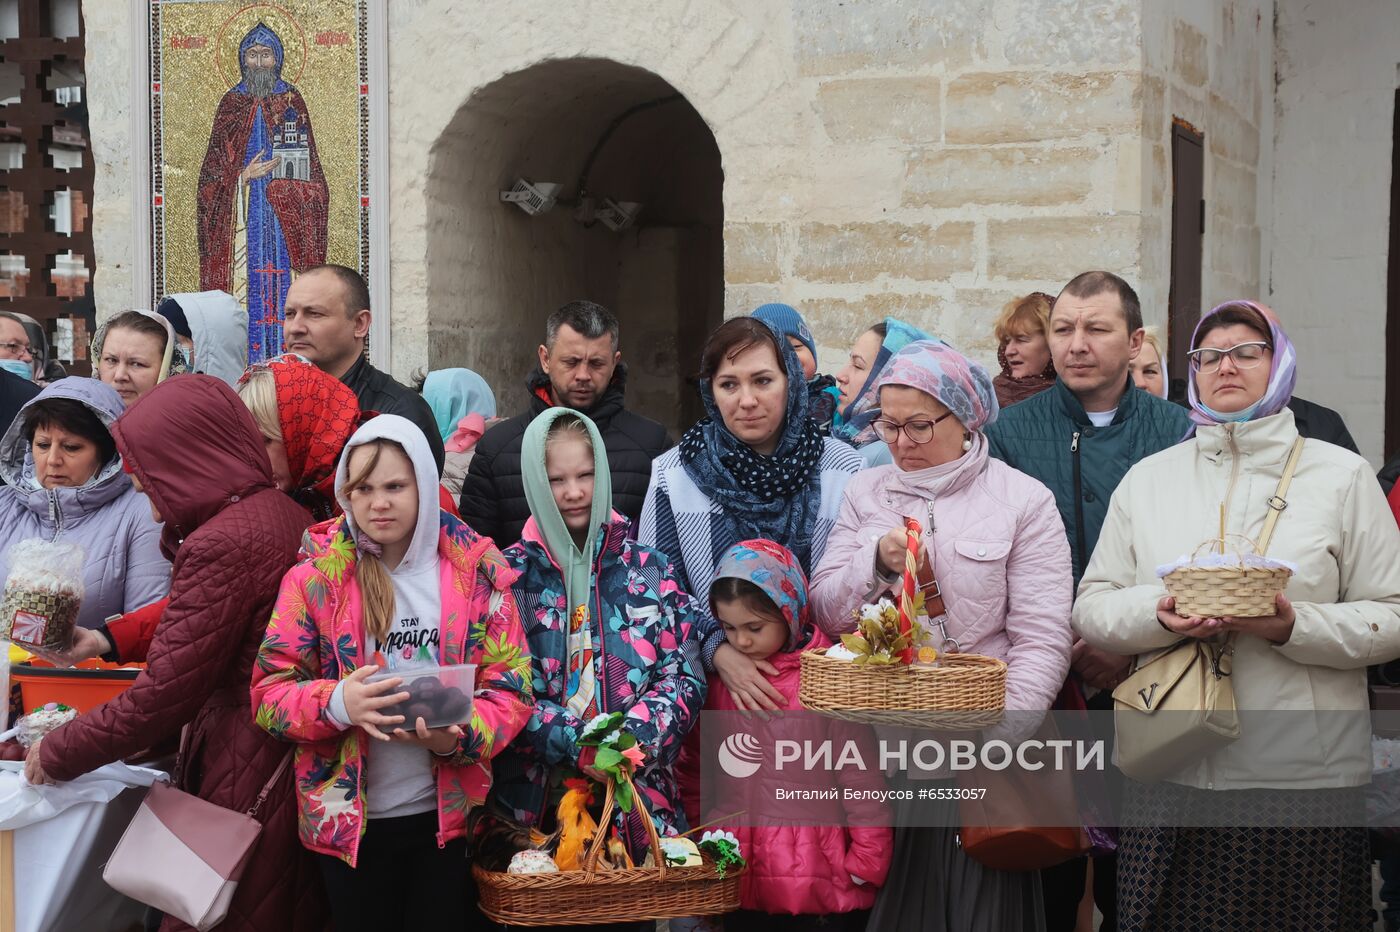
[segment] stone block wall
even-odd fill
[[[1096,0],[1070,5],[1032,0],[973,0],[915,5],[888,0],[854,5],[794,0],[788,11],[794,73],[787,84],[798,117],[782,147],[747,165],[726,157],[726,312],[741,313],[763,300],[783,299],[806,313],[821,345],[824,369],[838,367],[855,335],[886,315],[899,316],[944,337],[990,366],[996,365],[990,324],[1006,300],[1032,290],[1055,290],[1079,270],[1102,266],[1138,278],[1141,248],[1136,193],[1122,182],[1126,173],[1136,184],[1140,95],[1139,4]]]
[[[1262,297],[1267,285],[1261,275],[1272,159],[1273,0],[1186,0],[1169,4],[1143,5],[1142,191],[1143,289],[1144,316],[1152,323],[1165,324],[1169,297],[1172,193],[1171,136],[1173,119],[1181,119],[1204,135],[1206,225],[1204,238],[1201,300],[1203,310],[1234,297]]]
[[[1386,286],[1389,225],[1400,220],[1390,215],[1391,158],[1396,94],[1400,6],[1389,0],[1356,0],[1347,4],[1345,17],[1328,4],[1303,0],[1278,0],[1278,70],[1276,143],[1271,222],[1272,260],[1268,267],[1270,299],[1300,347],[1298,393],[1341,410],[1362,452],[1377,466],[1397,451],[1384,448]]]
[[[486,4],[464,17],[449,0],[392,0],[389,6],[392,372],[402,378],[423,365],[476,364],[493,371],[498,391],[517,391],[502,345],[538,339],[501,295],[523,295],[543,306],[588,283],[612,255],[582,256],[560,282],[558,220],[524,226],[494,196],[516,174],[534,170],[571,183],[579,161],[560,145],[650,93],[648,79],[681,92],[713,133],[723,172],[723,306],[726,314],[744,313],[763,301],[785,299],[810,316],[825,369],[836,368],[855,334],[886,314],[907,317],[994,366],[991,322],[1006,300],[1032,290],[1054,291],[1079,270],[1100,267],[1121,273],[1139,288],[1149,320],[1164,318],[1168,288],[1170,165],[1166,140],[1173,114],[1207,132],[1206,300],[1262,291],[1272,125],[1272,0],[1188,0],[1168,5],[1132,0],[982,0],[832,2],[828,0],[660,0],[644,9],[612,0]],[[95,60],[91,121],[100,164],[95,212],[99,312],[127,305],[131,289],[129,203],[120,179],[133,170],[122,149],[130,118],[127,83],[134,58],[127,3],[91,4],[86,12]],[[674,365],[685,372],[698,348],[692,321],[682,313]],[[627,67],[642,77],[588,78],[597,59]],[[558,80],[518,82],[513,77],[544,64]],[[538,256],[526,271],[502,268],[503,255]],[[630,295],[653,294],[638,281]]]

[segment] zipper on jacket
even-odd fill
[[[1075,531],[1077,550],[1074,556],[1074,568],[1076,577],[1082,576],[1086,562],[1086,540],[1084,522],[1082,478],[1079,447],[1081,432],[1076,430],[1072,436],[1070,450],[1072,457],[1074,500],[1076,526]]]
[[[1230,513],[1230,507],[1234,491],[1239,477],[1240,467],[1240,453],[1234,435],[1234,423],[1228,423],[1223,426],[1228,442],[1231,454],[1231,475],[1223,503],[1224,513],[1227,520]]]
[[[601,622],[602,612],[602,602],[596,581],[601,577],[601,568],[607,541],[607,531],[604,530],[604,546],[596,556],[593,573],[595,583],[593,587],[594,601],[598,614],[599,638],[599,649],[597,661],[600,671],[599,683],[601,691],[599,702],[600,715],[609,711],[605,706],[607,702],[607,667],[604,641],[606,636]],[[542,824],[548,807],[548,783],[537,811],[536,825]],[[542,548],[554,568],[560,571],[562,577],[563,571],[554,560],[547,548]],[[567,648],[569,633],[566,620],[565,636],[566,640],[566,665],[568,652]],[[563,669],[564,685],[567,690],[568,676],[568,669]],[[590,618],[590,626],[594,619]]]
[[[54,532],[52,540],[54,543],[59,539],[62,528],[62,512],[58,503],[58,496],[56,490],[49,490],[48,493],[51,519],[54,526]]]

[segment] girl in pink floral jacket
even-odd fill
[[[466,876],[465,825],[469,810],[483,801],[491,784],[491,759],[515,738],[531,715],[530,657],[510,587],[516,575],[492,543],[437,507],[435,464],[421,431],[403,418],[383,414],[361,427],[347,445],[337,473],[337,494],[346,514],[308,530],[301,560],[285,577],[254,671],[252,694],[257,723],[273,735],[297,743],[294,760],[301,841],[319,857],[339,929],[373,929],[377,932],[461,923],[467,905],[461,895]],[[474,699],[468,723],[430,730],[421,717],[409,723],[391,709],[408,698],[395,677],[368,684],[375,672],[406,673],[421,665],[476,664]]]

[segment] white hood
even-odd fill
[[[396,576],[414,574],[437,566],[437,551],[440,529],[438,478],[436,463],[423,432],[412,422],[398,415],[380,414],[363,424],[348,441],[338,463],[335,482],[337,500],[343,509],[348,527],[357,542],[360,532],[355,525],[349,499],[341,490],[348,480],[348,462],[354,448],[374,440],[385,439],[398,443],[405,451],[413,464],[419,492],[419,504],[417,526],[403,561],[391,573]]]
[[[190,326],[195,353],[192,369],[218,378],[231,386],[235,385],[247,366],[248,340],[248,313],[232,295],[222,291],[206,291],[197,293],[184,293],[168,295],[180,305]]]

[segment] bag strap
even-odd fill
[[[262,788],[254,804],[247,811],[247,815],[256,818],[262,806],[272,790],[290,764],[294,754],[295,748],[291,748],[286,752],[278,766]]]
[[[1288,505],[1286,497],[1304,445],[1304,438],[1300,435],[1296,439],[1287,458],[1275,493],[1268,501],[1269,511],[1257,542],[1257,551],[1261,557],[1266,553],[1279,518]]]

